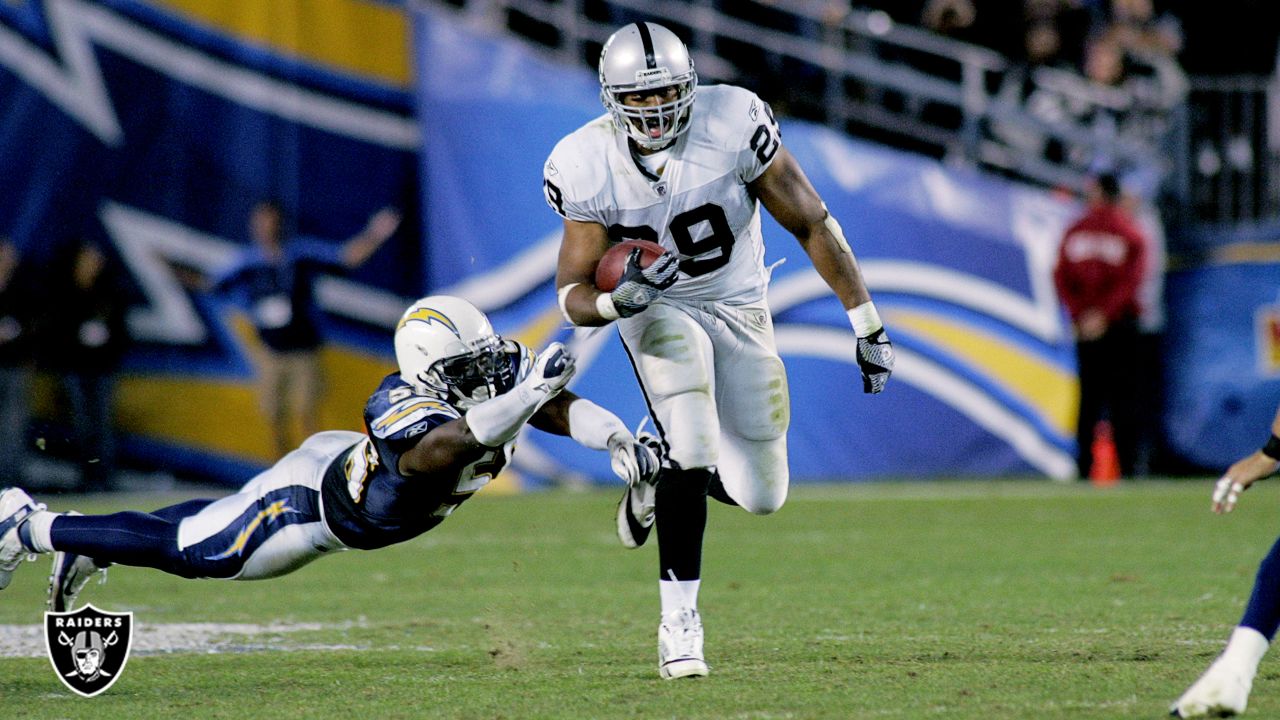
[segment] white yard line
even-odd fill
[[[363,625],[356,623],[264,623],[137,623],[134,628],[131,655],[182,653],[197,653],[208,654],[229,652],[327,650],[366,650],[368,646],[343,643],[292,642],[282,636],[302,632],[331,632],[338,634]],[[0,657],[46,657],[44,628],[40,625],[0,625]]]

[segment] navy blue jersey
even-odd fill
[[[515,445],[515,439],[498,448],[489,448],[455,473],[405,476],[398,471],[400,458],[433,429],[461,417],[461,412],[440,398],[416,394],[397,372],[387,375],[368,401],[364,411],[366,437],[338,456],[326,470],[322,490],[326,524],[346,546],[361,549],[374,549],[406,540],[429,530],[450,515],[454,509],[491,480],[508,463]],[[533,353],[515,342],[508,358],[516,367],[516,379],[522,379],[532,367]]]

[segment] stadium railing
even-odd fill
[[[448,9],[490,29],[517,33],[569,62],[594,67],[602,40],[622,23],[643,18],[663,22],[688,40],[703,81],[737,82],[752,87],[784,114],[821,122],[839,130],[1050,187],[1081,190],[1090,175],[1103,168],[1123,173],[1129,186],[1148,199],[1169,191],[1182,200],[1187,192],[1186,80],[1175,67],[1153,65],[1119,86],[1100,86],[1073,72],[1015,64],[993,50],[943,37],[918,27],[896,23],[884,12],[850,9],[833,16],[828,0],[793,0],[787,3],[726,3],[719,0],[412,0],[411,6]]]

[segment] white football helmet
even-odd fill
[[[447,402],[463,410],[508,391],[515,385],[516,373],[508,342],[496,335],[486,315],[463,299],[445,295],[423,297],[409,307],[398,322],[394,337],[395,350],[401,376],[418,394],[443,396]]]
[[[615,125],[639,145],[649,149],[660,149],[668,145],[688,129],[692,105],[696,95],[697,77],[691,57],[684,43],[668,29],[655,23],[642,22],[628,25],[615,32],[604,44],[599,61],[599,75],[602,102],[612,115]],[[651,91],[669,87],[676,88],[676,99],[654,106],[639,107],[624,105],[621,95],[640,91]]]

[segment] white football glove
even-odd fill
[[[679,266],[678,258],[672,253],[665,252],[654,260],[647,268],[641,268],[639,264],[643,252],[637,247],[629,255],[626,267],[615,288],[609,295],[620,317],[630,317],[642,311],[664,294],[667,289],[676,282]]]
[[[608,445],[612,468],[616,475],[625,481],[631,487],[640,482],[652,483],[656,480],[659,469],[659,458],[646,446],[638,441],[628,433],[618,432],[609,438]]]
[[[545,393],[549,396],[553,396],[561,391],[569,382],[576,371],[576,360],[562,343],[556,342],[547,346],[539,355],[536,363],[527,380],[535,390]]]

